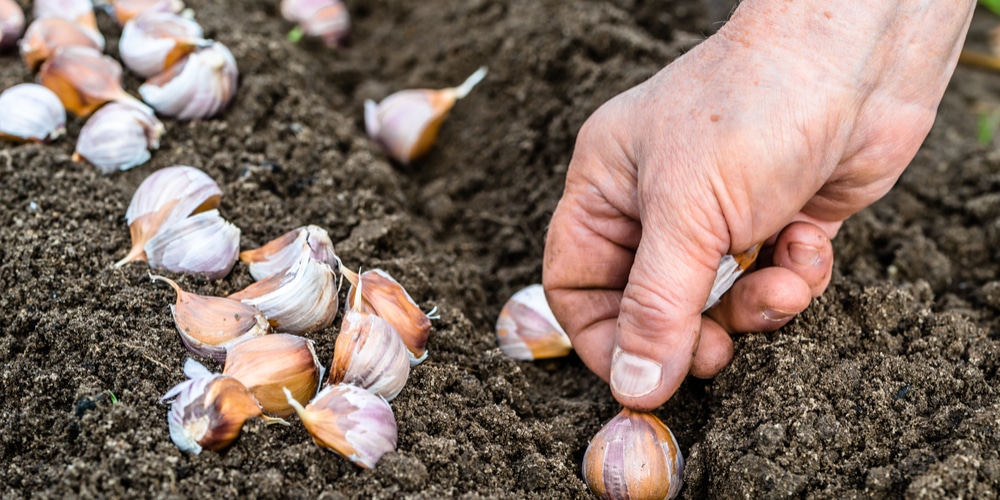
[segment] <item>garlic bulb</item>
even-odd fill
[[[50,57],[57,48],[65,46],[83,46],[93,48],[99,52],[104,50],[104,37],[94,30],[65,19],[53,17],[37,19],[31,23],[19,45],[20,54],[29,70],[36,71],[41,64]]]
[[[24,14],[20,6],[12,0],[0,0],[0,52],[14,46],[15,46],[23,31],[25,22]]]
[[[703,312],[709,309],[719,302],[721,298],[732,286],[740,275],[754,263],[762,246],[761,244],[757,244],[746,251],[735,255],[726,255],[722,257],[710,295],[703,310]]]
[[[370,139],[380,145],[387,155],[405,164],[425,154],[432,146],[441,125],[458,99],[464,98],[487,74],[487,69],[482,67],[470,76],[459,86],[440,90],[422,89],[405,90],[393,94],[377,104],[369,99],[365,103],[365,122],[368,135]]]
[[[119,50],[125,66],[135,73],[145,78],[149,78],[161,73],[201,46],[211,43],[204,40],[201,26],[195,21],[181,17],[171,12],[149,11],[145,12],[125,24],[119,44]]]
[[[565,356],[572,350],[570,339],[559,324],[547,303],[542,285],[534,284],[515,293],[502,308],[496,324],[496,331],[498,343],[503,353],[509,357],[520,360],[531,360],[553,358]]]
[[[683,484],[684,460],[673,434],[659,419],[650,413],[635,412],[626,408],[604,426],[592,440],[586,452],[583,463],[583,475],[592,492],[599,497],[610,499],[646,498],[671,499],[678,495]]]
[[[180,273],[202,274],[212,280],[224,278],[230,271],[238,258],[240,230],[234,225],[224,220],[216,209],[207,211],[196,214],[161,228],[146,244],[144,248],[147,261],[152,269],[163,269]]]
[[[118,62],[91,47],[79,46],[65,46],[57,48],[41,67],[38,77],[40,83],[56,93],[67,110],[81,117],[87,116],[108,101],[123,101],[130,102],[141,108],[147,107],[123,90],[121,86],[122,69]]]
[[[362,387],[390,401],[397,396],[404,386],[408,377],[410,369],[409,352],[396,330],[385,320],[365,308],[364,301],[355,295],[353,303],[344,315],[340,333],[335,344],[333,361],[328,384],[348,383]],[[357,285],[363,296],[368,285],[366,276],[362,276]]]
[[[341,384],[326,386],[305,408],[286,391],[289,404],[293,406],[307,430],[318,445],[333,451],[365,469],[372,469],[384,454],[395,450],[397,442],[397,427],[391,407],[384,399],[356,386]]]
[[[360,280],[364,280],[362,299],[366,308],[389,323],[399,335],[408,350],[411,366],[416,366],[426,359],[428,352],[426,348],[431,326],[431,318],[421,310],[402,286],[386,272],[381,269],[370,270],[360,275],[345,268],[344,275],[353,286],[348,293],[347,303],[351,304],[354,299],[355,290]]]
[[[178,13],[182,12],[185,7],[183,0],[109,0],[115,19],[119,25],[124,25],[131,20],[146,12],[155,12]]]
[[[235,95],[238,77],[236,62],[228,48],[217,42],[210,42],[208,45],[200,48],[162,73],[151,78],[138,89],[143,99],[161,114],[181,120],[205,119],[217,115],[223,111]]]
[[[299,260],[304,251],[308,251],[311,258],[329,264],[335,272],[339,270],[340,262],[333,249],[333,244],[325,230],[317,226],[311,225],[295,229],[269,242],[257,249],[240,252],[240,260],[248,264],[250,273],[254,279],[259,281],[276,274],[283,274]]]
[[[170,285],[177,294],[176,304],[170,306],[175,325],[184,344],[188,350],[196,354],[212,358],[219,362],[225,362],[228,348],[246,339],[267,334],[270,330],[270,326],[263,314],[251,305],[225,298],[199,295],[182,290],[176,282],[165,277],[150,275],[152,281],[162,281]]]
[[[73,158],[76,161],[86,160],[97,167],[105,174],[120,170],[126,170],[142,164],[149,160],[151,156],[150,149],[157,149],[165,126],[147,109],[139,108],[129,103],[120,103],[114,102],[102,107],[90,117],[80,132]]]
[[[58,138],[65,132],[66,114],[61,102],[53,92],[41,85],[26,83],[12,86],[0,93],[0,138],[21,141],[45,142]]]
[[[279,416],[288,416],[295,412],[282,389],[289,390],[296,401],[304,405],[316,394],[323,372],[322,366],[316,356],[313,341],[300,337],[286,334],[272,334],[242,341],[231,346],[227,355],[223,374],[235,378],[245,385],[254,396],[264,411]]]
[[[298,24],[303,34],[322,39],[326,45],[331,47],[341,45],[346,39],[350,30],[350,17],[346,7],[340,0],[282,0],[280,9],[283,17],[287,20]]]
[[[37,19],[49,17],[56,17],[68,20],[96,31],[98,30],[94,8],[91,0],[34,0],[34,18]]]

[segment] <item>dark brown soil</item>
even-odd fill
[[[290,44],[275,0],[190,1],[207,34],[231,47],[241,67],[241,89],[223,118],[199,123],[168,122],[161,148],[147,165],[108,177],[69,159],[82,121],[71,120],[69,138],[52,145],[0,144],[0,497],[180,497],[587,497],[578,468],[590,437],[619,410],[608,390],[576,357],[532,364],[508,360],[495,347],[493,325],[502,302],[518,288],[540,280],[544,228],[559,197],[576,130],[601,102],[648,77],[714,29],[713,20],[699,1],[432,0],[423,2],[349,1],[354,27],[349,47],[337,52],[313,42]],[[1000,492],[1000,403],[997,398],[1000,341],[1000,148],[977,142],[975,102],[1000,102],[1000,76],[959,68],[928,141],[893,192],[847,223],[835,243],[838,261],[830,289],[782,332],[740,338],[734,364],[712,382],[690,380],[658,413],[677,435],[688,460],[684,498],[996,497]],[[442,311],[429,344],[430,358],[412,372],[409,384],[392,404],[399,424],[399,447],[366,472],[314,445],[302,426],[278,427],[252,422],[228,452],[185,456],[170,441],[161,395],[181,380],[186,354],[167,309],[175,298],[169,288],[150,283],[144,263],[111,269],[130,245],[124,214],[134,189],[151,171],[174,164],[191,164],[207,171],[225,190],[221,212],[243,230],[243,247],[252,248],[301,224],[327,227],[346,266],[383,267],[399,279],[422,306]],[[491,67],[488,79],[454,110],[430,156],[408,167],[390,164],[363,134],[362,102],[404,88],[453,86],[483,63]],[[245,266],[219,282],[180,276],[182,287],[203,294],[225,295],[251,283]],[[0,88],[33,79],[14,54],[0,55]],[[980,47],[995,18],[981,11],[968,44]],[[314,334],[323,362],[329,363],[337,328]],[[113,56],[119,31],[103,13],[99,18]],[[129,75],[125,85],[133,92],[141,81]]]

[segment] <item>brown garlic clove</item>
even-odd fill
[[[613,499],[641,498],[671,499],[678,495],[683,484],[684,460],[672,432],[653,414],[624,409],[621,413],[608,422],[590,442],[583,461],[583,475],[592,492],[600,498]]]
[[[325,230],[317,226],[311,225],[295,229],[275,239],[256,249],[240,252],[240,260],[248,264],[250,272],[254,279],[259,281],[276,274],[283,274],[297,262],[304,251],[308,251],[313,259],[327,263],[336,273],[340,267],[340,261],[334,252],[333,244]]]
[[[17,3],[12,0],[0,0],[0,52],[15,46],[24,29],[25,21],[23,10]]]
[[[54,92],[60,99],[67,110],[81,117],[88,116],[100,106],[111,101],[129,101],[138,107],[149,109],[146,105],[125,92],[121,85],[122,69],[118,62],[91,47],[77,46],[64,46],[57,48],[42,66],[38,76],[39,82]]]
[[[41,64],[50,57],[57,48],[65,46],[86,46],[101,52],[104,48],[104,38],[97,32],[68,20],[55,17],[37,19],[31,23],[19,45],[20,54],[27,67],[32,71],[36,71]]]
[[[509,299],[500,312],[496,325],[497,342],[506,356],[525,361],[562,357],[567,355],[573,349],[569,338],[554,316],[546,300],[542,285],[535,284],[518,291]]]
[[[0,93],[0,139],[18,141],[46,142],[57,139],[65,133],[66,114],[61,102],[55,94],[41,85],[26,83],[12,86]]]
[[[316,393],[324,371],[315,353],[314,344],[311,340],[289,334],[272,334],[247,339],[229,347],[223,374],[237,379],[249,389],[265,412],[283,417],[294,413],[294,409],[289,404],[283,388],[290,389],[294,399],[305,405]]]
[[[147,12],[128,22],[124,26],[119,44],[120,55],[126,67],[135,73],[145,78],[150,78],[165,71],[199,47],[211,43],[203,39],[202,27],[196,22],[169,12],[154,12]]]
[[[280,9],[283,17],[287,20],[298,24],[303,34],[322,39],[328,47],[340,46],[344,43],[350,31],[350,16],[344,3],[339,0],[282,0]]]
[[[420,309],[407,292],[398,282],[382,269],[369,270],[360,275],[344,268],[343,275],[353,284],[348,293],[347,304],[353,303],[355,292],[359,279],[363,279],[365,284],[362,296],[365,306],[392,326],[402,339],[410,354],[410,365],[415,366],[422,362],[428,356],[426,347],[431,326],[431,317]]]
[[[762,244],[757,244],[746,251],[735,255],[726,255],[722,257],[710,295],[703,310],[703,312],[709,309],[719,302],[721,298],[732,286],[739,277],[745,271],[755,262],[761,248]]]

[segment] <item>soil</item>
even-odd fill
[[[167,132],[149,164],[111,176],[69,159],[83,120],[71,119],[68,137],[52,145],[0,143],[0,490],[2,498],[42,497],[517,497],[578,498],[590,495],[578,472],[588,441],[619,409],[606,386],[575,357],[530,363],[507,360],[495,345],[493,325],[502,303],[517,289],[540,280],[545,227],[558,200],[577,129],[600,103],[647,78],[717,28],[718,2],[510,0],[347,1],[354,25],[348,48],[332,51],[313,41],[290,44],[275,0],[189,1],[208,36],[229,45],[239,63],[242,83],[234,103],[221,119],[190,123],[166,121]],[[685,498],[995,497],[1000,494],[1000,384],[1000,147],[978,141],[974,104],[1000,102],[1000,77],[960,67],[941,105],[938,121],[912,165],[889,196],[847,222],[834,244],[838,259],[830,288],[808,310],[780,332],[739,337],[734,363],[713,381],[689,380],[657,414],[673,429],[687,458]],[[184,350],[169,315],[174,292],[150,282],[144,263],[110,268],[130,247],[124,213],[134,190],[150,172],[176,163],[198,166],[218,181],[225,193],[220,211],[243,231],[242,246],[250,249],[302,224],[327,228],[346,266],[383,267],[403,283],[418,303],[442,313],[431,334],[429,359],[413,371],[407,387],[392,403],[399,426],[399,447],[368,472],[315,445],[302,426],[280,427],[250,421],[236,444],[222,453],[183,454],[170,442],[162,394],[183,379]],[[484,63],[489,77],[453,110],[429,156],[407,167],[390,162],[365,138],[361,103],[404,88],[453,86]],[[220,282],[178,275],[185,290],[223,296],[252,282],[244,264]],[[15,54],[0,55],[0,88],[33,80]],[[979,11],[968,44],[981,49],[995,17]],[[330,361],[337,327],[312,334],[324,364]],[[116,57],[118,29],[103,12],[98,19]],[[141,80],[126,74],[125,87],[134,92]]]

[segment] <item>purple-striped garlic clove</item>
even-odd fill
[[[519,360],[532,360],[554,358],[568,355],[572,348],[569,338],[554,316],[547,302],[542,285],[534,284],[515,293],[502,308],[496,324],[496,332],[499,346],[506,356]]]
[[[34,18],[37,19],[49,17],[56,17],[68,20],[96,31],[98,31],[92,0],[34,0]]]
[[[19,5],[13,0],[0,0],[0,52],[15,46],[23,31],[24,31],[25,19],[23,11]]]
[[[334,251],[333,244],[327,232],[323,229],[313,224],[295,229],[275,239],[256,249],[240,252],[240,260],[248,264],[250,273],[254,279],[259,281],[276,274],[283,274],[299,260],[304,251],[308,251],[313,259],[329,264],[335,272],[339,271],[340,261]]]
[[[206,119],[219,114],[223,111],[235,95],[237,87],[238,73],[235,59],[227,47],[217,42],[209,42],[163,72],[151,78],[138,89],[143,99],[159,113],[180,120]]]
[[[58,138],[65,132],[66,114],[62,104],[58,97],[49,89],[38,84],[26,83],[13,86],[0,93],[0,139],[19,141],[45,142]]]
[[[350,15],[344,3],[339,0],[281,0],[281,13],[286,20],[296,23],[305,35],[322,39],[325,44],[330,47],[339,46],[345,42],[350,32]]]
[[[343,273],[352,286],[347,295],[347,309],[351,308],[355,295],[360,280],[364,280],[362,299],[366,309],[388,322],[400,336],[408,351],[411,366],[416,366],[426,359],[428,353],[426,346],[429,336],[432,317],[422,311],[404,288],[390,275],[382,269],[369,270],[360,275],[344,268]]]
[[[656,416],[623,408],[621,413],[608,422],[590,442],[583,461],[583,475],[592,492],[600,498],[613,499],[645,498],[670,499],[678,495],[683,484],[684,458],[672,433]]]
[[[143,13],[125,24],[119,44],[119,50],[125,66],[135,73],[145,78],[150,78],[165,71],[199,47],[210,43],[203,39],[203,31],[198,23],[170,12],[151,11]]]
[[[129,103],[120,103],[114,102],[102,107],[90,117],[80,132],[73,158],[76,161],[86,160],[106,174],[119,170],[124,171],[144,163],[151,158],[150,150],[159,148],[159,140],[164,131],[164,125],[146,108],[139,108]]]
[[[115,19],[119,25],[124,26],[131,20],[147,12],[158,12],[178,14],[184,10],[185,6],[183,0],[108,0],[108,3],[111,7]]]
[[[103,104],[113,101],[130,102],[141,108],[146,106],[126,92],[121,86],[122,68],[118,62],[91,47],[81,46],[63,46],[57,48],[41,67],[38,76],[39,82],[57,94],[67,110],[81,117],[88,116]]]
[[[225,362],[228,348],[242,341],[267,334],[270,330],[270,326],[265,316],[253,306],[237,301],[221,297],[204,296],[184,291],[176,282],[164,277],[151,275],[152,281],[162,281],[170,285],[177,294],[176,304],[170,306],[174,322],[182,341],[190,352],[203,356],[210,357],[221,363]]]
[[[297,336],[285,334],[272,334],[242,341],[231,346],[227,355],[223,374],[237,379],[248,388],[265,412],[282,417],[290,415],[295,411],[288,401],[283,389],[291,392],[293,398],[301,404],[306,404],[316,395],[323,373],[323,369],[316,355],[313,341]]]
[[[389,96],[377,104],[372,100],[365,101],[365,122],[367,133],[370,139],[379,145],[388,156],[406,164],[427,153],[434,142],[441,125],[456,101],[465,97],[487,74],[487,68],[481,67],[457,87],[436,90],[426,89],[414,89],[397,92]]]
[[[305,408],[288,393],[288,401],[295,409],[307,430],[318,445],[331,450],[346,458],[356,465],[366,469],[374,468],[379,459],[385,454],[395,450],[397,442],[397,427],[391,407],[384,399],[364,389],[349,384],[327,385]]]
[[[80,46],[89,47],[99,52],[104,50],[104,38],[98,32],[65,19],[53,17],[37,19],[30,24],[19,44],[19,48],[22,59],[29,70],[34,71],[38,70],[39,66],[51,56],[57,48],[67,46]]]
[[[163,269],[178,273],[201,274],[212,280],[221,279],[230,272],[238,257],[240,232],[239,228],[222,218],[218,211],[214,209],[196,214],[161,228],[144,246],[146,259],[152,269]]]

